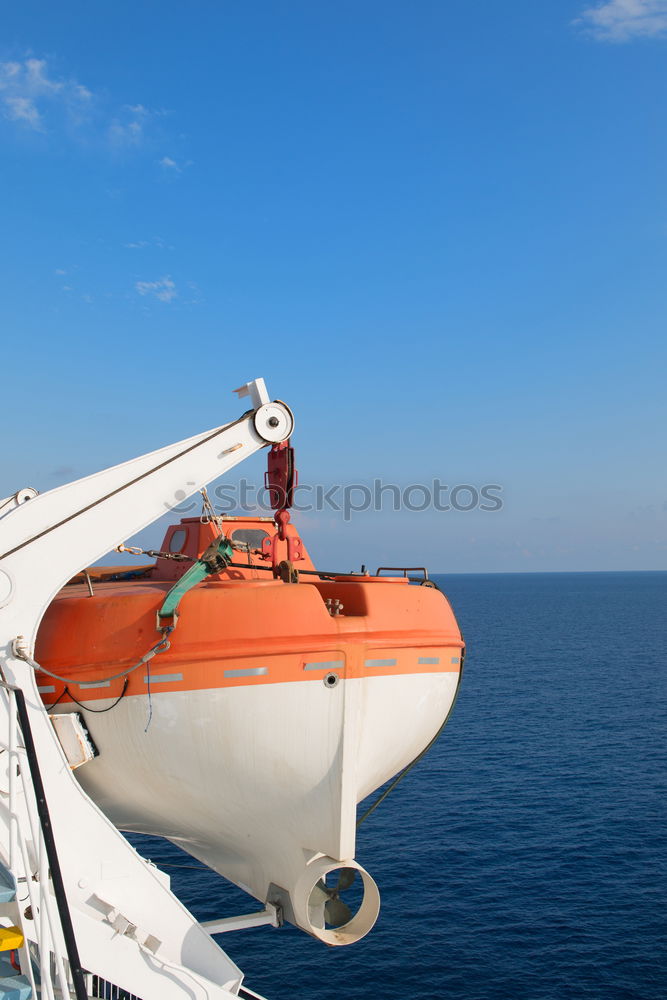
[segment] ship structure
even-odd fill
[[[291,437],[294,421],[287,404],[271,400],[261,378],[237,390],[251,405],[238,420],[46,493],[25,489],[0,503],[0,821],[0,998],[126,996],[147,1000],[180,997],[202,998],[257,997],[212,936],[231,929],[288,921],[329,945],[349,945],[371,931],[381,906],[378,886],[355,856],[358,804],[414,763],[437,737],[455,702],[463,665],[464,643],[449,602],[422,569],[387,567],[374,572],[343,573],[316,568],[289,513],[297,480]],[[119,830],[163,836],[255,897],[256,912],[200,924],[170,891],[168,876],[133,850]],[[268,449],[267,487],[274,513],[271,517],[219,517],[208,501],[207,484],[262,448]],[[158,551],[129,550],[123,542],[197,490],[203,492],[203,516],[174,519]],[[115,547],[136,554],[136,564],[102,568],[93,564]]]

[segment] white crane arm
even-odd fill
[[[243,393],[260,406],[235,421],[20,502],[0,521],[0,636],[4,641],[18,634],[23,635],[30,654],[41,617],[56,593],[74,575],[210,482],[270,443],[286,440],[293,430],[293,417],[288,407],[280,402],[261,402],[268,397],[262,379],[245,385]]]

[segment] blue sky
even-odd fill
[[[2,207],[0,326],[3,334],[5,433],[0,496],[28,483],[45,489],[235,417],[240,410],[230,390],[258,374],[296,410],[298,463],[304,483],[391,483],[501,484],[504,506],[499,512],[359,512],[347,523],[332,510],[300,518],[306,541],[322,565],[424,561],[435,571],[664,569],[667,550],[667,485],[664,462],[667,265],[666,126],[667,0],[444,2],[76,3],[61,7],[28,1],[4,11],[0,64],[0,120]],[[257,481],[263,464],[256,460],[237,472]]]

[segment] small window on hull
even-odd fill
[[[239,543],[245,546],[252,550],[261,549],[264,539],[269,538],[268,532],[260,529],[236,529],[231,536],[233,542]]]
[[[172,553],[181,553],[187,538],[187,529],[176,529],[171,536],[169,543],[169,551]]]

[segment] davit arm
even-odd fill
[[[261,378],[236,391],[253,405],[240,419],[40,495],[25,489],[0,503],[0,663],[6,684],[22,689],[41,771],[82,966],[148,1000],[173,1000],[184,995],[221,1000],[236,994],[243,975],[166,887],[161,876],[138,855],[85,794],[71,772],[37,690],[35,675],[26,658],[32,657],[37,630],[45,610],[57,592],[72,576],[205,485],[266,445],[286,440],[293,430],[293,416],[285,403],[271,402]],[[26,838],[32,826],[28,798],[17,793],[13,812],[10,799],[0,798],[0,854],[13,860],[11,829],[15,823]],[[0,744],[12,747],[13,711],[7,690],[0,691]],[[13,651],[16,637],[23,636],[21,658]],[[37,922],[27,921],[26,935],[37,931]]]
[[[0,519],[0,628],[3,645],[18,634],[24,636],[28,650],[32,654],[37,629],[48,604],[71,577],[204,486],[268,444],[288,439],[293,428],[293,416],[286,404],[270,401],[263,379],[258,379],[237,390],[240,396],[249,396],[253,407],[237,421],[187,439],[39,495],[26,497],[23,503],[8,504],[8,514]]]

